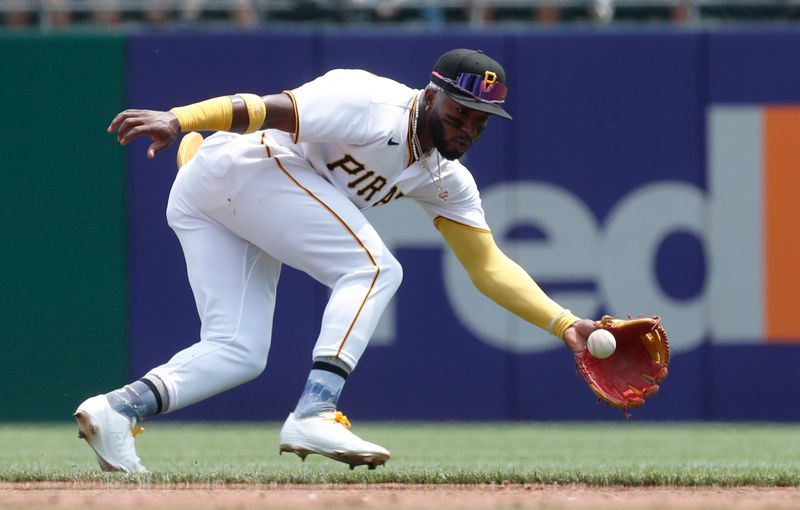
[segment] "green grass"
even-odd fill
[[[387,465],[371,472],[362,466],[351,472],[347,466],[318,456],[309,456],[303,464],[296,455],[277,455],[278,424],[181,424],[157,421],[147,425],[147,432],[137,437],[137,450],[151,474],[139,476],[101,473],[88,446],[76,437],[76,427],[71,424],[0,424],[0,482],[69,481],[127,482],[132,484],[225,483],[301,483],[423,483],[427,484],[520,483],[583,483],[602,486],[618,485],[635,486],[671,485],[682,486],[800,486],[800,427],[793,425],[753,424],[645,424],[632,422],[591,424],[565,423],[391,423],[356,423],[353,431],[388,448],[394,455]]]

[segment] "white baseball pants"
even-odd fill
[[[402,269],[369,222],[350,200],[322,177],[304,160],[279,145],[265,132],[246,136],[220,132],[206,139],[194,158],[178,171],[168,202],[167,219],[178,237],[185,256],[189,280],[202,324],[200,341],[177,353],[171,360],[149,372],[163,380],[169,393],[169,411],[179,409],[251,380],[264,371],[271,341],[272,320],[281,263],[305,272],[332,290],[312,357],[336,357],[354,369],[364,351],[381,314],[401,282]]]

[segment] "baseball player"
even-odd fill
[[[550,299],[522,268],[501,253],[486,222],[477,186],[471,174],[458,160],[482,134],[491,115],[511,119],[503,106],[508,91],[503,66],[479,50],[455,49],[441,56],[433,68],[428,86],[421,91],[362,70],[334,70],[298,88],[267,96],[241,93],[163,111],[127,110],[117,115],[108,128],[124,146],[137,137],[150,136],[148,159],[169,146],[181,132],[189,132],[178,149],[178,170],[167,205],[167,220],[180,241],[202,326],[199,340],[134,382],[112,392],[87,399],[75,410],[80,435],[92,446],[103,470],[145,472],[133,444],[139,420],[180,409],[253,379],[266,368],[276,290],[283,263],[303,271],[332,289],[313,352],[312,368],[295,410],[288,415],[280,433],[280,450],[304,457],[313,452],[355,466],[374,468],[387,462],[390,452],[351,433],[349,420],[336,406],[346,379],[358,364],[382,312],[400,284],[403,270],[360,210],[403,199],[416,201],[426,212],[481,291],[507,309],[565,341],[571,352],[581,353],[594,323],[582,320]],[[204,140],[198,131],[216,132]]]

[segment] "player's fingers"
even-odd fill
[[[125,119],[129,115],[127,110],[117,114],[108,126],[107,131],[110,133],[114,132]]]
[[[582,356],[584,348],[586,344],[586,340],[579,335],[575,328],[572,326],[564,332],[563,340],[568,349],[576,356]]]
[[[125,145],[137,137],[151,133],[149,126],[140,120],[132,120],[130,119],[122,124],[118,132],[118,137],[120,144]]]
[[[128,119],[140,117],[141,110],[127,109],[117,114],[114,118],[106,130],[110,133],[116,130]]]
[[[148,147],[147,154],[148,159],[153,159],[158,152],[164,148],[159,146],[157,143],[153,143]]]
[[[106,130],[110,133],[116,130],[126,121],[132,119],[140,119],[144,118],[144,115],[147,110],[135,109],[126,109],[116,115]]]
[[[161,138],[156,136],[152,136],[153,142],[149,147],[147,153],[149,159],[152,159],[157,153],[171,145],[172,140],[169,138]]]
[[[563,339],[568,348],[577,356],[581,355],[586,345],[587,339],[589,335],[595,328],[593,321],[584,319],[580,319],[572,324],[564,333]]]
[[[122,139],[132,127],[138,126],[144,123],[143,119],[141,117],[127,116],[122,119],[120,123],[116,126],[118,139]]]
[[[587,337],[596,329],[595,323],[592,320],[582,319],[575,322],[573,325],[580,336]]]

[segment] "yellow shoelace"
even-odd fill
[[[342,425],[347,429],[351,428],[351,424],[348,418],[340,411],[336,411],[335,416],[331,419],[336,422]]]
[[[139,426],[132,429],[132,435],[134,438],[145,431],[144,427]]]

